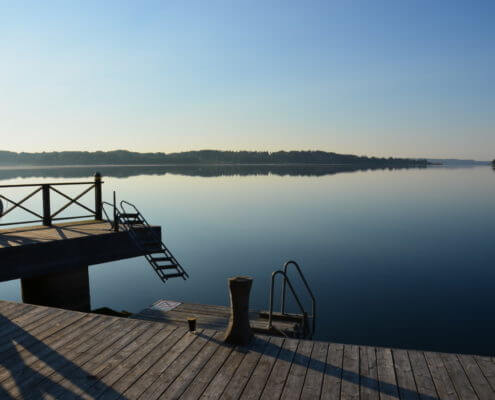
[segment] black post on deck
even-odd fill
[[[51,216],[50,195],[50,185],[48,184],[43,184],[42,187],[43,210],[43,225],[47,226],[51,226],[52,222]]]
[[[120,223],[118,215],[116,200],[116,193],[117,192],[113,191],[113,230],[116,232],[120,231],[119,230],[119,223]]]
[[[94,177],[95,183],[95,220],[102,220],[102,206],[103,208],[102,201],[102,187],[101,174],[97,171]]]

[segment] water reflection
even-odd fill
[[[103,176],[123,178],[142,175],[164,175],[169,174],[186,176],[209,177],[232,176],[261,176],[266,175],[289,176],[323,176],[360,171],[406,169],[413,168],[417,169],[422,167],[386,168],[378,168],[355,165],[312,165],[307,164],[303,165],[171,165],[163,166],[151,165],[111,166],[107,165],[64,167],[0,167],[0,180],[23,178],[80,178],[92,176],[97,169]]]

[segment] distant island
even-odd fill
[[[72,151],[31,153],[23,152],[19,153],[7,151],[0,151],[0,165],[5,166],[27,165],[40,166],[85,165],[129,165],[133,164],[150,165],[205,164],[218,165],[229,164],[304,164],[358,166],[364,166],[378,168],[392,168],[425,167],[429,164],[426,159],[384,158],[361,156],[319,151],[279,151],[275,152],[257,151],[230,151],[208,150],[190,151],[175,153],[141,153],[124,150],[108,151],[107,152],[99,151],[94,152]]]
[[[473,166],[484,165],[488,165],[491,163],[488,161],[481,161],[469,159],[429,159],[427,160],[430,165],[458,166],[460,167],[463,166]]]

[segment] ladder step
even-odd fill
[[[304,315],[300,314],[295,314],[285,313],[283,314],[279,312],[273,312],[272,315],[272,319],[274,320],[287,321],[300,322],[304,320]],[[259,311],[259,317],[264,319],[268,319],[269,317],[269,311],[266,311],[262,310],[264,311]]]
[[[119,215],[123,217],[126,218],[138,218],[139,214],[135,213],[123,213]]]
[[[139,243],[143,246],[152,246],[161,247],[161,243],[158,241],[139,241]]]
[[[174,274],[164,274],[163,277],[164,279],[168,279],[178,277],[183,277],[184,274],[182,273],[176,273]]]
[[[175,264],[171,264],[173,265],[168,265],[156,266],[156,269],[159,270],[176,269],[177,269],[178,266]]]
[[[157,262],[162,261],[172,261],[172,258],[170,257],[152,257],[153,261]]]

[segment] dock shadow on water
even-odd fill
[[[18,398],[35,400],[51,396],[56,399],[62,398],[81,399],[86,398],[88,391],[106,392],[116,398],[125,398],[82,367],[76,364],[52,347],[18,325],[5,315],[0,315],[0,328],[2,333],[0,347],[0,399],[11,399]],[[73,340],[77,340],[80,330],[75,330]],[[60,344],[62,339],[58,339],[53,344]],[[70,324],[60,328],[67,329]],[[93,319],[89,324],[97,320]]]

